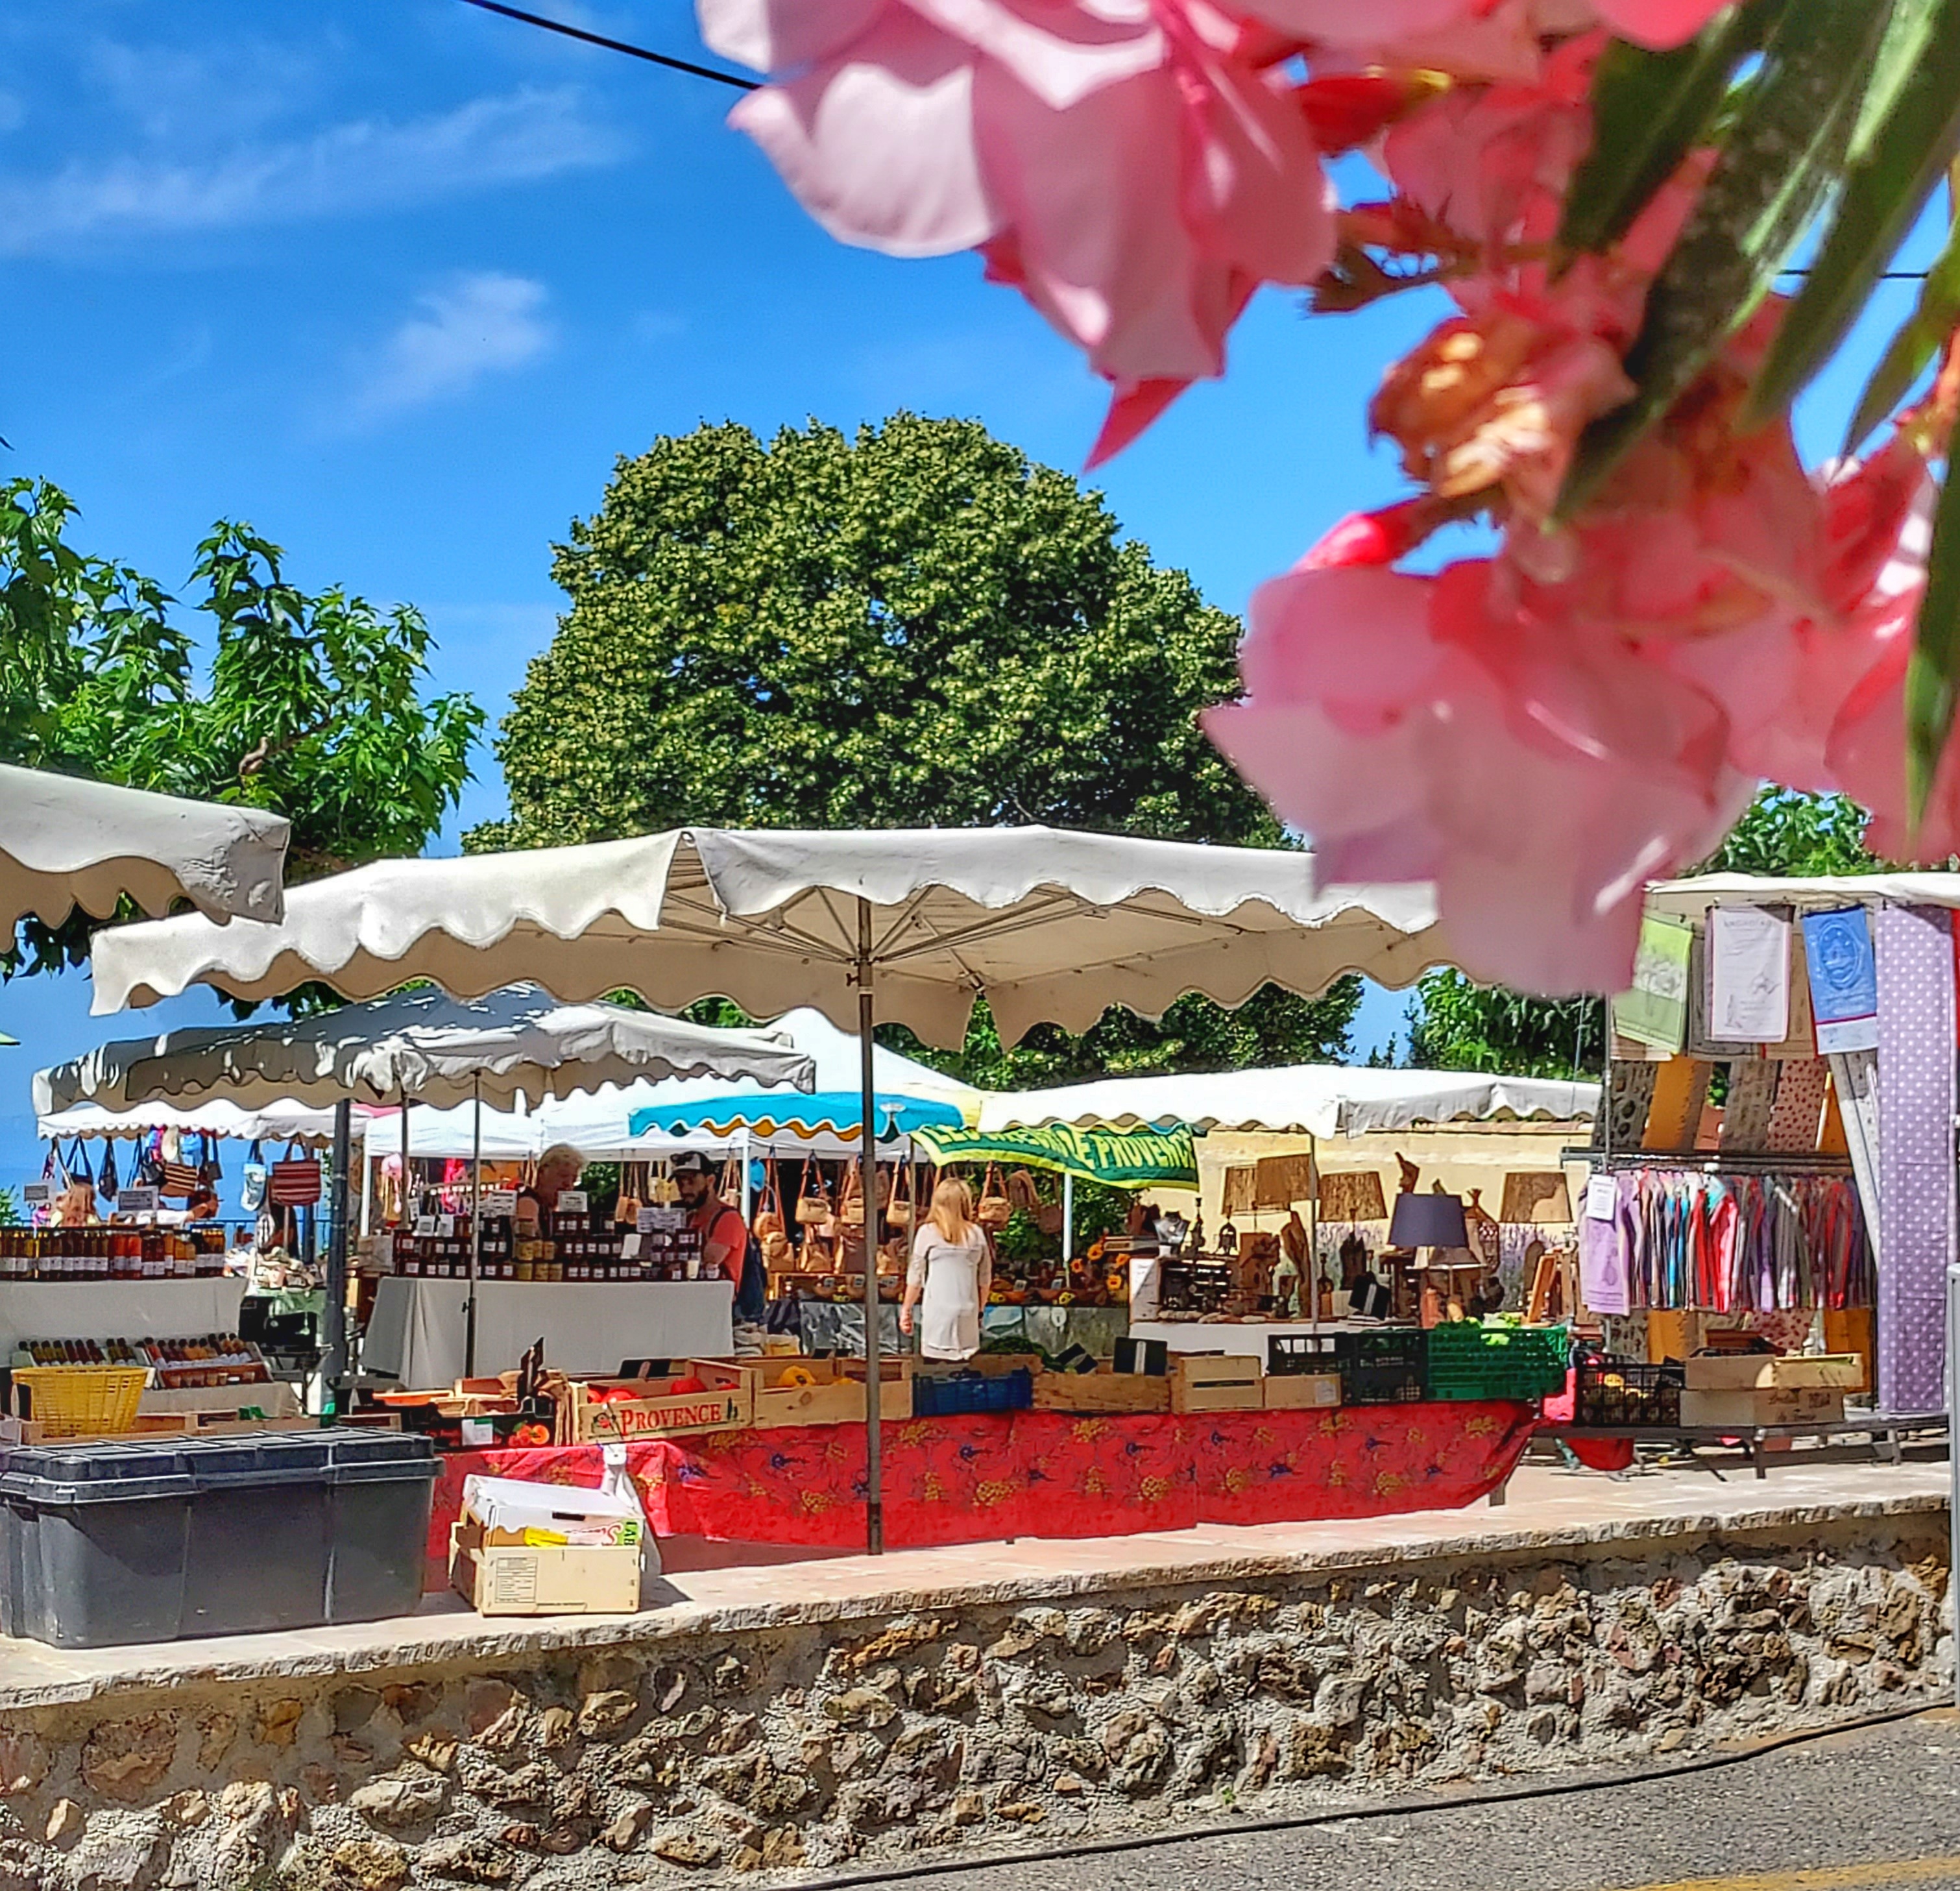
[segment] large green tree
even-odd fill
[[[686,823],[824,827],[1047,823],[1188,839],[1275,844],[1271,817],[1201,735],[1196,713],[1235,689],[1238,621],[1205,603],[1185,574],[1157,566],[1095,494],[967,422],[899,415],[851,435],[813,423],[763,441],[738,425],[708,425],[617,463],[599,511],[574,524],[553,568],[571,602],[549,651],[533,662],[498,743],[512,813],[467,837],[472,848],[544,845],[614,837]],[[981,1081],[1019,1083],[1107,1069],[1209,1068],[1343,1053],[1360,989],[1351,979],[1313,1001],[1267,989],[1234,1019],[1204,1000],[1185,999],[1160,1027],[1114,1011],[1083,1039],[1046,1031],[1004,1052],[982,1008],[963,1052],[939,1061]]]
[[[384,610],[337,587],[310,596],[284,578],[282,549],[243,524],[220,521],[198,548],[191,575],[192,632],[160,585],[128,567],[81,552],[72,542],[75,505],[58,488],[19,479],[0,488],[0,759],[142,788],[272,810],[294,823],[288,877],[297,880],[386,855],[418,853],[459,797],[483,714],[466,695],[422,696],[431,638],[420,613],[406,604]],[[79,915],[56,929],[30,920],[0,963],[8,975],[81,962],[94,922]],[[208,676],[199,679],[200,641],[209,641]]]
[[[1452,969],[1425,974],[1408,1010],[1408,1064],[1418,1068],[1488,1070],[1517,1074],[1559,1076],[1601,1068],[1605,1052],[1605,1006],[1597,997],[1543,1001],[1499,987],[1480,986]],[[1868,853],[1863,843],[1866,812],[1843,795],[1803,794],[1765,787],[1699,873],[1736,872],[1783,877],[1853,874],[1883,870],[1887,864]]]

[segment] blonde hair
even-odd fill
[[[584,1160],[581,1151],[571,1145],[559,1143],[548,1148],[537,1159],[536,1172],[540,1176],[549,1170],[568,1170],[574,1183],[584,1167]]]
[[[973,1222],[974,1199],[967,1183],[956,1177],[949,1176],[941,1179],[934,1190],[929,1217],[941,1237],[948,1243],[956,1245],[963,1242]]]

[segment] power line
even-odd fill
[[[464,0],[466,4],[582,42],[633,56],[651,63],[746,91],[758,89],[758,82],[733,74],[668,56],[624,41],[614,39],[502,3],[502,0]]]

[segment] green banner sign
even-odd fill
[[[1069,1125],[1052,1125],[991,1132],[934,1126],[914,1130],[913,1140],[938,1163],[1008,1163],[1066,1173],[1109,1186],[1132,1189],[1164,1186],[1195,1189],[1198,1179],[1193,1135],[1188,1127],[1128,1130],[1081,1129]]]

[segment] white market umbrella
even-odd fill
[[[434,987],[421,987],[309,1017],[230,1027],[201,1027],[108,1043],[74,1061],[36,1074],[35,1108],[43,1114],[88,1101],[117,1109],[156,1098],[218,1097],[248,1109],[285,1099],[330,1107],[344,1097],[382,1104],[403,1095],[438,1106],[483,1100],[501,1106],[642,1078],[707,1078],[810,1087],[814,1061],[778,1033],[712,1028],[662,1014],[603,1002],[564,1004],[535,984],[516,983],[478,998],[459,1000]]]
[[[1351,969],[1402,987],[1446,956],[1425,887],[1318,888],[1308,853],[1177,843],[1036,827],[804,832],[682,829],[636,839],[517,853],[377,864],[294,890],[282,924],[215,928],[192,916],[107,930],[96,937],[92,966],[97,1011],[151,1002],[204,981],[240,998],[271,997],[316,977],[352,997],[370,996],[418,975],[464,995],[530,977],[569,1000],[625,987],[669,1009],[717,994],[762,1017],[807,1004],[859,1036],[861,1122],[873,1116],[873,1024],[880,1017],[905,1023],[929,1043],[958,1046],[976,998],[988,998],[1004,1042],[1012,1043],[1039,1021],[1085,1030],[1112,1004],[1154,1017],[1188,992],[1236,1005],[1268,982],[1312,995]],[[882,1549],[877,1279],[866,1243],[869,1548]],[[876,1199],[873,1149],[864,1148],[865,1200]]]
[[[533,984],[517,983],[473,1000],[425,986],[306,1017],[232,1027],[202,1027],[108,1043],[71,1062],[37,1072],[33,1084],[37,1113],[47,1113],[87,1102],[122,1109],[157,1099],[221,1099],[247,1109],[283,1100],[342,1107],[349,1097],[377,1103],[399,1097],[406,1116],[409,1100],[476,1106],[473,1167],[480,1192],[482,1103],[555,1095],[638,1077],[714,1078],[808,1087],[814,1061],[781,1036],[760,1031],[720,1030],[613,1004],[564,1004]],[[472,1213],[471,1293],[466,1304],[466,1370],[474,1370],[476,1270],[481,1216]],[[336,1174],[346,1158],[337,1148]]]
[[[29,914],[58,925],[77,905],[95,917],[108,915],[126,893],[148,913],[164,913],[181,897],[214,918],[241,918],[275,923],[282,914],[282,880],[291,827],[285,819],[263,811],[187,800],[0,763],[0,926],[9,928]]]

